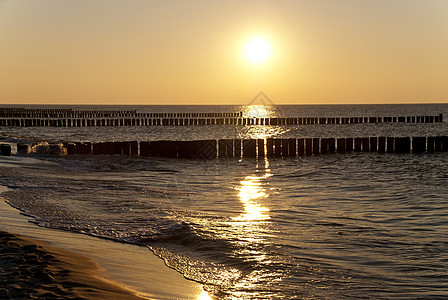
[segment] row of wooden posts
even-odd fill
[[[448,152],[448,136],[438,136],[436,137],[372,137],[350,138],[296,138],[286,139],[232,139],[210,140],[180,141],[160,141],[98,142],[94,143],[88,142],[64,143],[63,147],[68,155],[128,155],[148,157],[160,157],[194,159],[213,159],[217,157],[226,158],[247,158],[256,157],[261,158],[306,156],[339,153],[362,152],[389,153],[421,153]],[[27,154],[31,150],[28,144],[18,144],[17,149],[18,154]],[[49,145],[49,149],[57,147],[59,145]]]
[[[230,117],[234,118],[243,116],[243,112],[220,112],[198,113],[148,113],[138,112],[135,110],[84,110],[62,109],[37,109],[15,108],[0,108],[0,118],[19,119],[84,119],[91,118],[95,119],[102,118],[116,118],[131,117],[136,119],[140,118],[143,119],[160,118],[158,119],[167,118],[217,118]]]
[[[0,126],[33,127],[39,127],[43,126],[50,127],[75,127],[108,126],[159,126],[163,125],[168,126],[208,125],[241,125],[245,126],[258,125],[270,125],[274,126],[281,125],[298,125],[321,124],[346,124],[404,122],[409,123],[436,123],[443,122],[443,114],[436,116],[418,116],[396,117],[340,117],[322,118],[310,117],[288,118],[244,118],[240,117],[236,118],[112,118],[106,119],[102,118],[96,119],[86,119],[82,118],[74,119],[40,119],[30,118],[14,119],[0,118]]]

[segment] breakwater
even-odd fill
[[[148,157],[159,157],[189,159],[242,158],[281,158],[302,156],[321,155],[339,153],[365,152],[376,153],[425,153],[448,152],[448,136],[424,137],[382,137],[332,138],[321,138],[277,139],[273,138],[263,139],[232,139],[210,140],[178,141],[163,140],[159,141],[139,141],[81,142],[57,144],[50,144],[44,143],[32,145],[22,143],[17,145],[17,154],[22,155],[33,153],[45,155],[124,155]],[[1,155],[11,155],[11,147],[3,143],[0,147]]]
[[[103,126],[180,126],[203,125],[238,125],[242,126],[261,125],[275,126],[284,125],[341,124],[380,123],[436,123],[443,122],[443,114],[431,116],[379,116],[359,117],[354,116],[346,117],[250,117],[244,116],[243,112],[190,113],[143,113],[135,111],[116,111],[112,110],[104,111],[95,110],[87,111],[81,111],[69,109],[36,109],[14,108],[0,108],[0,126],[35,127],[80,127]]]

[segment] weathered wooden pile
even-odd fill
[[[202,125],[239,125],[243,126],[260,125],[301,125],[324,124],[346,124],[403,122],[410,123],[434,123],[443,122],[443,113],[436,116],[405,116],[383,117],[379,116],[367,117],[277,117],[273,118],[251,117],[244,117],[242,112],[231,112],[225,113],[221,112],[211,113],[142,113],[135,111],[99,111],[95,110],[89,111],[80,111],[69,109],[37,109],[15,108],[0,108],[0,126],[34,127],[38,126],[63,127],[109,126],[179,126]]]

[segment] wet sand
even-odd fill
[[[79,296],[56,294],[67,299],[79,297],[86,299],[158,299],[210,299],[200,284],[185,279],[182,275],[168,267],[146,247],[131,245],[63,231],[41,228],[27,221],[31,218],[22,215],[8,204],[0,196],[0,230],[2,234],[0,240],[0,282],[6,281],[9,288],[16,286],[24,288],[30,279],[21,275],[29,273],[29,269],[34,269],[47,280],[53,277],[49,293],[68,292],[66,288],[62,288],[62,283],[67,281],[80,288],[75,288]],[[7,268],[9,258],[5,261],[4,257],[14,257],[16,252],[23,254],[23,259],[11,269]],[[70,275],[70,279],[54,276],[58,274]],[[84,283],[88,283],[87,294],[81,287]],[[33,297],[14,297],[10,299],[33,299]],[[0,291],[0,299],[7,298]],[[43,281],[39,284],[48,284]],[[35,293],[30,291],[28,295]]]
[[[99,267],[94,261],[85,256],[46,245],[41,242],[0,231],[0,299],[98,299],[102,298],[117,299],[144,299],[137,296],[134,292],[105,279],[100,276]]]
[[[0,299],[138,299],[212,299],[203,290],[201,284],[185,279],[182,275],[168,267],[146,247],[136,246],[69,232],[39,227],[29,222],[31,218],[22,214],[6,202],[4,198],[0,197]],[[0,157],[0,165],[11,167],[23,167],[24,165],[46,163],[35,159],[15,157]],[[0,187],[0,194],[6,188]]]

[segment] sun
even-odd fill
[[[256,63],[261,63],[267,60],[271,54],[271,47],[269,43],[266,39],[258,37],[250,40],[246,43],[245,48],[245,54],[249,61]]]

